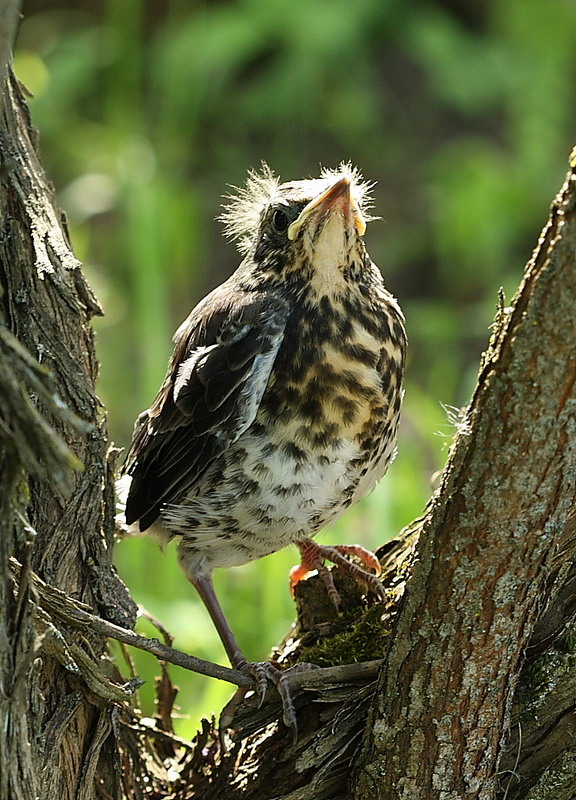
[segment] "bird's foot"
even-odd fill
[[[301,553],[301,564],[293,568],[290,573],[290,587],[293,594],[296,583],[309,575],[313,571],[317,571],[319,576],[325,584],[328,597],[339,611],[340,597],[334,583],[331,571],[325,566],[324,561],[328,560],[340,567],[358,581],[368,586],[380,599],[384,599],[385,594],[378,577],[381,573],[381,566],[375,554],[361,546],[353,545],[322,546],[310,539],[306,539],[296,543]],[[346,556],[353,556],[374,572],[369,572],[354,562],[347,559]]]
[[[261,662],[243,662],[236,663],[235,668],[252,676],[255,680],[255,685],[253,689],[247,688],[239,688],[225,709],[220,719],[220,728],[228,727],[234,716],[235,711],[248,693],[253,691],[258,704],[258,708],[262,707],[272,688],[279,694],[282,705],[282,718],[284,725],[291,730],[293,742],[296,743],[298,736],[298,730],[296,714],[292,693],[285,672],[274,663],[269,661]],[[305,665],[309,667],[313,665]]]

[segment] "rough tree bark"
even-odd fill
[[[9,74],[3,84],[0,126],[0,470],[0,798],[38,798],[178,798],[387,799],[567,800],[576,795],[574,634],[576,433],[576,175],[571,168],[511,308],[500,305],[472,403],[463,415],[442,483],[421,519],[380,550],[389,600],[371,606],[339,575],[346,614],[336,617],[313,578],[301,586],[298,623],[277,653],[288,666],[300,657],[323,667],[292,677],[301,734],[295,745],[279,721],[280,710],[274,697],[260,710],[246,701],[233,703],[223,715],[230,728],[225,753],[211,723],[205,721],[193,744],[172,735],[169,716],[174,694],[163,665],[156,725],[144,724],[130,707],[131,687],[106,657],[105,620],[131,629],[135,610],[110,561],[113,530],[113,464],[103,412],[94,393],[97,364],[89,321],[100,310],[71,251],[65,224],[38,160],[35,137],[18,83]]]
[[[380,678],[356,782],[356,797],[409,798],[493,798],[521,665],[539,619],[552,609],[569,571],[568,539],[572,540],[576,477],[576,268],[576,235],[574,203],[576,185],[571,176],[554,204],[552,214],[511,308],[500,308],[489,349],[484,357],[474,397],[460,423],[460,431],[440,488],[423,521],[415,563]],[[386,786],[378,780],[385,773]]]
[[[2,84],[0,128],[0,453],[0,709],[0,798],[14,800],[92,797],[95,783],[107,788],[109,796],[118,796],[119,777],[103,756],[110,743],[116,709],[109,688],[110,681],[97,661],[105,649],[105,639],[86,630],[81,638],[54,624],[39,607],[31,576],[33,572],[87,605],[96,613],[130,626],[134,618],[132,604],[111,566],[113,514],[113,464],[108,452],[105,417],[93,391],[98,367],[89,319],[100,310],[72,253],[64,221],[38,159],[35,134],[17,80],[9,73]],[[84,679],[82,660],[89,661],[94,673],[91,687]],[[16,581],[9,560],[15,558],[21,567]]]

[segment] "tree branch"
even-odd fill
[[[239,687],[252,688],[255,684],[254,679],[246,673],[192,656],[160,642],[159,639],[142,636],[129,629],[121,627],[91,613],[88,606],[75,600],[59,590],[49,586],[32,572],[30,577],[37,593],[39,606],[52,617],[52,622],[56,619],[74,628],[88,629],[136,648],[150,653],[159,659],[196,673],[231,683]],[[338,666],[327,668],[318,668],[307,671],[287,672],[288,682],[293,689],[316,689],[330,682],[344,682],[350,680],[365,680],[375,678],[382,663],[381,659],[372,661]],[[11,566],[16,578],[20,581],[22,566],[15,559],[11,559]]]
[[[114,731],[110,716],[129,692],[110,685],[98,661],[105,648],[105,637],[87,630],[79,641],[66,640],[35,601],[31,570],[113,620],[128,625],[133,617],[132,603],[110,564],[113,533],[113,460],[109,453],[105,418],[95,394],[97,363],[89,320],[100,311],[72,252],[65,223],[38,158],[34,129],[18,82],[9,68],[1,84],[0,131],[0,467],[0,669],[0,796],[23,800],[28,797],[95,798],[94,787],[108,780],[111,760],[98,757],[107,746],[107,733]],[[9,557],[13,556],[26,566],[16,587],[12,578]],[[107,796],[117,796],[112,784],[119,771],[112,769]],[[13,5],[4,2],[0,14]],[[118,753],[117,744],[106,755]],[[0,31],[6,45],[6,29]],[[83,669],[84,681],[77,679]]]

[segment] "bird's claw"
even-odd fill
[[[381,600],[385,599],[385,592],[378,578],[381,573],[381,566],[375,554],[359,545],[348,545],[326,546],[320,545],[309,538],[297,543],[302,557],[302,563],[291,570],[290,577],[290,586],[293,594],[295,585],[315,569],[325,585],[328,596],[338,611],[340,603],[340,597],[334,583],[331,571],[324,565],[324,561],[328,560],[340,567],[358,581],[366,585]],[[374,572],[368,571],[352,561],[345,556],[353,556]]]
[[[276,686],[278,692],[280,696],[282,704],[282,718],[284,725],[291,730],[293,744],[296,745],[298,738],[298,728],[295,707],[292,692],[289,685],[287,677],[284,673],[280,673]]]
[[[325,586],[328,598],[329,598],[338,613],[340,609],[340,595],[334,583],[334,579],[331,571],[322,563],[320,563],[317,568],[318,574]]]
[[[270,682],[277,684],[276,677],[274,673],[278,670],[269,662],[253,662],[246,665],[245,671],[252,675],[256,682],[254,691],[258,700],[258,709],[263,706]]]
[[[291,730],[294,744],[298,737],[297,718],[291,690],[285,672],[270,661],[263,662],[246,662],[236,667],[250,675],[255,679],[254,693],[258,703],[258,709],[263,706],[271,685],[275,688],[281,700],[283,713],[282,718],[285,725]]]

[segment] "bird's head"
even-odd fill
[[[229,198],[221,219],[225,223],[227,235],[236,240],[239,250],[248,257],[253,266],[257,265],[262,272],[284,277],[292,271],[307,272],[309,278],[323,276],[325,280],[354,261],[363,261],[366,257],[362,238],[369,220],[368,209],[371,204],[370,191],[371,185],[365,182],[358,171],[349,164],[343,164],[336,170],[323,170],[319,178],[282,183],[265,164],[259,173],[251,172],[245,187]]]

